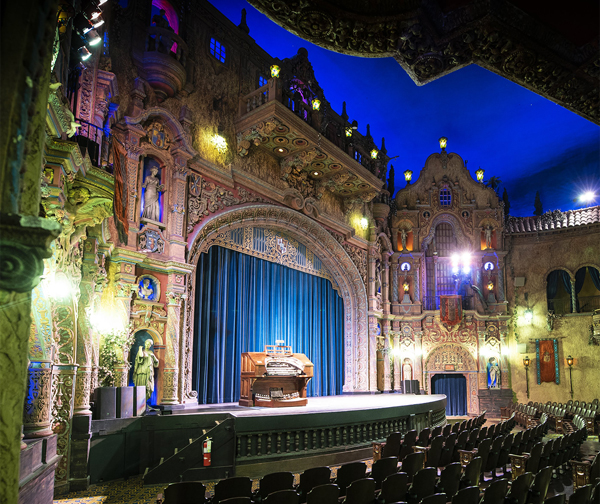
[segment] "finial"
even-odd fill
[[[244,33],[249,34],[250,29],[249,28],[246,21],[246,10],[244,7],[241,11],[241,21],[239,25],[238,24],[238,28],[242,30]]]

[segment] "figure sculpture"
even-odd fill
[[[408,381],[412,380],[412,367],[410,361],[410,359],[406,358],[405,360],[404,358],[403,369],[403,379],[404,381]]]
[[[149,278],[144,278],[142,284],[139,288],[138,293],[141,299],[151,299],[154,293],[154,289]]]
[[[147,339],[144,344],[144,347],[140,346],[135,361],[133,377],[134,386],[146,386],[146,400],[149,400],[154,390],[154,368],[159,366],[159,360],[154,354],[151,349],[152,341],[151,339]]]
[[[493,229],[489,224],[485,229],[484,234],[485,232],[486,249],[491,249],[492,247],[492,235]]]
[[[491,357],[488,362],[487,366],[488,380],[488,388],[495,389],[500,388],[498,379],[499,377],[500,371],[496,357]]]
[[[401,243],[403,252],[405,249],[406,251],[407,233],[404,229],[401,229]]]
[[[158,174],[158,168],[152,167],[150,176],[147,176],[143,184],[143,188],[145,188],[144,207],[142,218],[148,219],[153,221],[160,222],[160,203],[159,199],[160,193],[165,192],[165,186],[161,184],[157,176]]]

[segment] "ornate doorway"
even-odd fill
[[[463,416],[467,414],[467,377],[460,373],[440,373],[432,376],[431,380],[432,394],[442,394],[447,395],[446,416]]]

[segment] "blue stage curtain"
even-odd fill
[[[344,315],[343,300],[332,287],[329,280],[218,246],[212,246],[199,260],[197,269],[193,363],[193,384],[198,393],[199,403],[235,402],[239,400],[241,355],[245,352],[262,352],[266,344],[274,344],[280,338],[297,353],[304,353],[314,364],[314,375],[307,388],[309,397],[342,394],[344,361]]]
[[[446,415],[451,416],[463,416],[467,414],[466,377],[460,374],[436,374],[432,379],[432,392],[435,394],[443,394],[447,396]]]
[[[559,270],[555,270],[550,272],[547,278],[547,300],[553,300],[556,296],[558,288]]]
[[[592,281],[594,285],[597,290],[600,290],[600,273],[597,269],[592,267],[588,267],[588,270],[592,279]]]

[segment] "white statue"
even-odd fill
[[[143,218],[155,221],[160,223],[160,203],[159,199],[160,193],[165,192],[165,186],[161,184],[157,176],[159,168],[153,167],[150,175],[146,177],[143,186],[145,189]]]
[[[489,225],[487,225],[484,232],[485,233],[486,249],[491,249],[492,247],[492,238],[493,228]]]
[[[408,381],[412,380],[412,367],[410,359],[406,358],[404,361],[402,369],[403,369],[403,379],[404,381]]]

